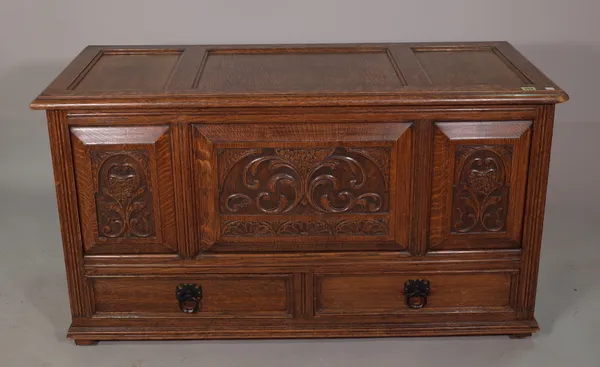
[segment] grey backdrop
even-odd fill
[[[290,366],[297,365],[350,366],[419,365],[470,366],[596,366],[600,356],[600,301],[598,237],[600,185],[598,136],[600,119],[596,114],[600,85],[600,0],[453,0],[408,1],[256,0],[251,1],[63,0],[0,0],[0,366],[9,366],[213,366]],[[537,316],[543,331],[529,340],[514,341],[503,337],[459,338],[343,340],[159,342],[104,343],[95,347],[77,348],[64,340],[69,314],[44,113],[27,109],[29,103],[86,44],[253,43],[418,41],[470,41],[508,40],[570,94],[572,101],[558,106],[542,257]]]

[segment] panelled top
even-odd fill
[[[446,104],[541,103],[565,102],[569,96],[506,42],[485,43],[348,44],[308,45],[183,46],[90,46],[83,50],[30,106],[37,109],[60,108],[111,108],[286,106]]]

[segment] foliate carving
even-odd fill
[[[298,220],[294,220],[279,222],[253,221],[223,221],[222,226],[222,235],[226,237],[261,237],[284,236],[333,236],[337,235],[368,236],[378,236],[387,235],[389,231],[388,223],[386,219],[380,219],[376,220],[340,220],[336,221],[316,220],[310,220],[304,221]]]
[[[228,236],[266,236],[275,235],[276,233],[270,224],[266,222],[258,221],[245,222],[243,221],[226,221],[221,235]]]
[[[292,163],[296,167],[297,167],[302,174],[305,175],[310,171],[312,167],[325,159],[334,153],[334,149],[276,149],[275,151],[278,155]]]
[[[484,145],[480,146],[459,146],[456,150],[456,165],[454,193],[453,216],[452,220],[453,232],[463,233],[476,232],[498,232],[506,230],[506,225],[512,153],[512,146],[506,145]]]
[[[225,174],[223,170],[226,164],[220,164],[221,174],[225,176],[221,192],[221,205],[223,213],[249,214],[304,214],[317,212],[324,213],[374,213],[388,211],[389,194],[386,189],[389,185],[389,168],[390,148],[373,148],[348,150],[344,148],[317,148],[285,149],[263,148],[258,154],[246,154]]]
[[[381,220],[344,220],[336,224],[335,232],[339,235],[363,235],[367,236],[380,235],[386,235],[388,231],[387,223]]]
[[[143,238],[155,236],[153,204],[152,193],[149,178],[148,156],[143,152],[132,151],[122,152],[114,152],[101,151],[92,153],[92,162],[95,182],[97,185],[95,193],[98,225],[98,237],[103,238]]]
[[[327,222],[323,221],[299,221],[288,221],[281,224],[278,229],[277,234],[281,236],[307,236],[330,235],[332,234],[332,230]]]

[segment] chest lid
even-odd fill
[[[191,107],[306,106],[365,105],[531,103],[556,103],[566,101],[569,96],[505,41],[482,43],[440,43],[368,44],[181,46],[88,46],[71,63],[30,105],[36,109],[64,108]]]

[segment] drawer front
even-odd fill
[[[512,311],[513,294],[516,289],[516,270],[491,272],[477,271],[446,273],[432,272],[381,274],[315,274],[314,284],[315,298],[315,317],[340,316],[373,316],[408,315],[412,317],[419,314],[452,313],[495,313]],[[409,293],[414,296],[407,299]]]
[[[531,121],[498,121],[494,122],[441,122],[435,124],[429,250],[455,250],[507,248],[520,248],[531,131]]]
[[[95,317],[146,317],[227,318],[253,317],[282,318],[292,317],[293,309],[292,275],[284,274],[267,275],[253,274],[237,274],[233,275],[200,275],[189,277],[172,277],[130,276],[123,277],[105,276],[91,278],[95,302]]]
[[[294,251],[378,249],[402,249],[408,247],[409,233],[409,213],[412,149],[412,124],[403,122],[339,123],[294,123],[237,124],[193,124],[195,181],[200,238],[203,249],[211,251]]]
[[[178,253],[175,207],[171,133],[169,126],[135,126],[133,127],[71,127],[71,134],[82,230],[85,252],[91,254],[148,253]]]

